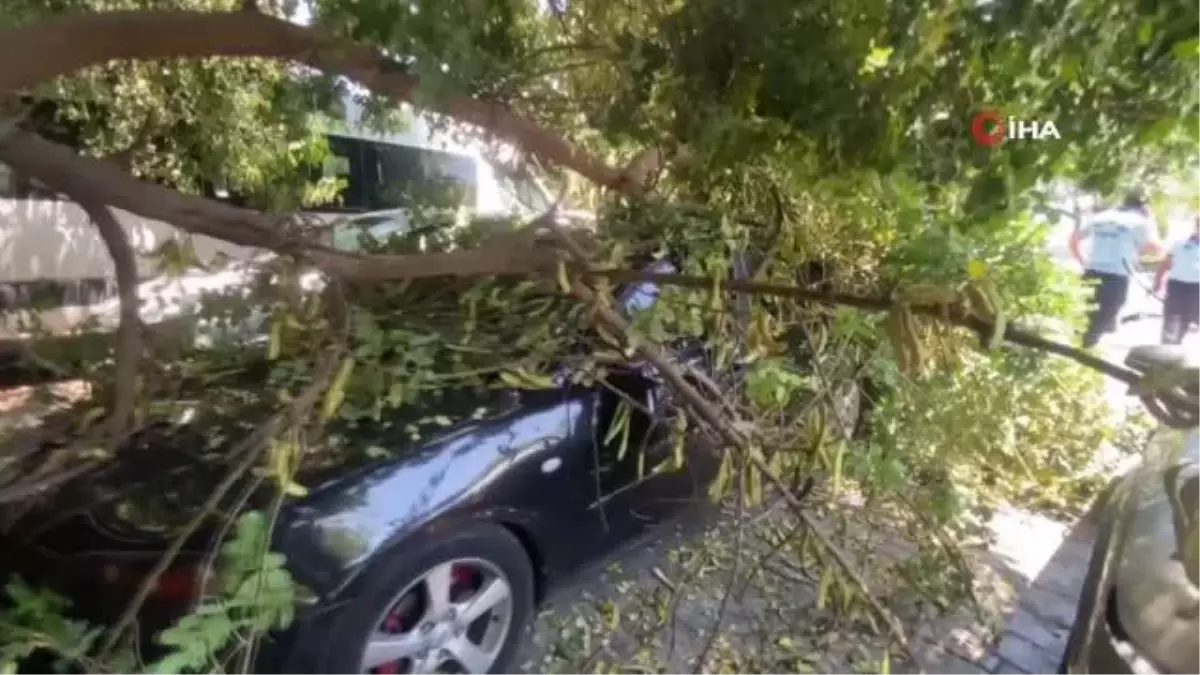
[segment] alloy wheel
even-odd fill
[[[480,559],[454,559],[439,564],[425,571],[399,593],[377,622],[367,641],[361,660],[361,673],[486,673],[491,669],[503,648],[512,625],[513,600],[510,582],[495,565]]]

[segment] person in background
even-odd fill
[[[1161,340],[1162,344],[1179,344],[1191,326],[1200,322],[1200,216],[1196,216],[1194,229],[1190,237],[1174,245],[1156,271],[1154,282],[1154,292],[1161,294],[1163,286],[1166,281],[1166,294],[1164,299],[1163,322]]]
[[[1135,268],[1141,255],[1157,255],[1160,250],[1155,233],[1156,227],[1140,194],[1130,192],[1119,207],[1099,212],[1090,217],[1086,223],[1071,234],[1067,245],[1071,255],[1084,269],[1083,279],[1094,282],[1094,309],[1089,313],[1088,324],[1083,337],[1083,346],[1088,349],[1096,345],[1102,335],[1116,330],[1118,316],[1126,300],[1130,275]],[[1079,248],[1084,239],[1092,239],[1090,254],[1086,262]]]

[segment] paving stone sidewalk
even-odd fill
[[[1001,509],[991,523],[997,539],[990,551],[992,569],[1001,575],[1016,594],[1008,603],[1003,629],[996,640],[982,649],[963,649],[963,645],[952,645],[934,670],[949,673],[1056,673],[1058,668],[1076,612],[1076,608],[1094,537],[1094,528],[1090,523],[1080,522],[1071,527],[1039,515],[1012,509]]]

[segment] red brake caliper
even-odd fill
[[[392,634],[398,634],[404,631],[404,621],[406,613],[411,610],[412,598],[408,594],[399,600],[394,608],[385,616],[381,627],[384,632]],[[400,673],[400,661],[394,661],[379,665],[370,671],[382,675],[394,675]]]
[[[451,579],[452,579],[451,594],[452,602],[458,601],[456,597],[455,589],[462,588],[472,589],[473,582],[475,578],[474,570],[467,566],[463,565],[457,565],[452,568]]]
[[[389,633],[399,633],[403,631],[407,597],[401,599],[396,608],[386,616],[383,622],[383,630]],[[451,577],[451,589],[452,601],[454,601],[454,589],[464,587],[471,588],[475,575],[474,571],[469,567],[464,565],[457,565],[452,568]],[[399,667],[400,663],[398,661],[379,665],[371,671],[381,675],[394,675],[399,673]]]

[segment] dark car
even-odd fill
[[[700,444],[689,443],[682,467],[672,462],[675,445],[666,421],[670,399],[652,370],[635,364],[611,373],[607,386],[572,384],[562,371],[557,388],[451,391],[422,405],[397,408],[395,423],[360,429],[355,442],[403,452],[330,478],[284,507],[273,531],[273,547],[286,556],[288,570],[315,595],[286,634],[275,637],[259,668],[287,672],[508,672],[524,627],[547,589],[703,495],[718,463]],[[119,453],[122,460],[97,481],[74,488],[88,493],[80,508],[55,505],[53,518],[7,534],[5,560],[22,574],[58,587],[98,621],[111,620],[127,602],[140,578],[158,561],[172,537],[139,528],[103,500],[105,480],[127,492],[140,482],[145,490],[171,489],[206,494],[221,476],[199,458],[214,429],[195,424],[148,428]],[[143,613],[144,622],[160,625],[186,610],[198,585],[196,577],[218,534],[204,531],[189,541],[177,564],[162,577]],[[618,305],[632,313],[657,301],[658,288],[640,282],[618,290]],[[415,442],[402,431],[404,420],[430,417],[458,420]],[[604,441],[622,400],[632,400],[629,442]],[[650,268],[664,273],[676,269],[671,260],[659,259]],[[682,345],[681,353],[703,355],[699,345]]]
[[[1164,426],[1156,431],[1138,466],[1113,481],[1096,501],[1088,516],[1097,530],[1092,556],[1082,588],[1077,615],[1059,671],[1065,673],[1199,673],[1200,633],[1200,501],[1200,428],[1169,428]],[[1129,365],[1143,372],[1168,363],[1195,362],[1195,357],[1176,347],[1150,346],[1132,349],[1126,360]]]

